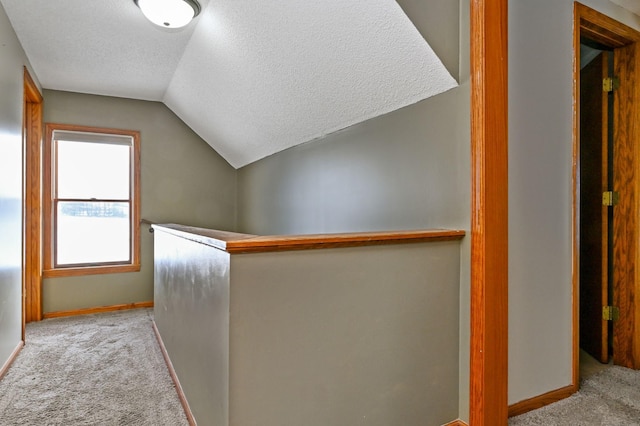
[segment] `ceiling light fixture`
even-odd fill
[[[140,8],[145,17],[153,23],[164,28],[180,28],[186,26],[193,18],[199,14],[201,9],[199,3],[195,0],[134,0],[135,4]]]

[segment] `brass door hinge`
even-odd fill
[[[609,77],[603,79],[603,91],[606,92],[611,92],[619,88],[620,84],[620,81],[618,77]]]
[[[603,306],[602,314],[603,320],[610,321],[617,321],[619,318],[619,308],[614,306]]]
[[[605,191],[602,195],[602,204],[605,206],[614,206],[618,204],[619,202],[619,193],[616,191]]]

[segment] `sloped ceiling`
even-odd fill
[[[311,141],[335,131],[411,104],[453,88],[455,81],[396,2],[392,0],[326,0],[320,1],[286,0],[257,1],[241,0],[201,0],[202,12],[190,25],[179,31],[162,29],[147,22],[132,0],[1,0],[43,88],[164,102],[171,109],[233,166],[238,168],[290,147]]]

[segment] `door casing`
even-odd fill
[[[41,236],[42,231],[41,210],[41,151],[43,132],[43,98],[37,86],[26,68],[24,68],[24,107],[23,140],[24,170],[23,243],[23,337],[24,342],[24,322],[38,321],[42,319],[42,276],[41,259],[42,255]]]
[[[574,47],[573,182],[573,225],[573,376],[573,387],[577,390],[579,383],[579,261],[579,211],[580,205],[578,163],[580,156],[580,41],[582,36],[608,47],[614,49],[615,73],[622,83],[616,92],[614,104],[614,138],[613,142],[614,156],[614,190],[620,193],[621,201],[614,209],[614,254],[612,260],[614,264],[614,302],[620,309],[620,320],[614,323],[614,363],[640,370],[640,350],[636,330],[640,330],[640,303],[634,302],[640,275],[640,250],[640,174],[633,172],[640,167],[640,150],[637,145],[640,140],[640,126],[636,125],[632,117],[640,117],[640,105],[632,100],[640,97],[640,32],[633,29],[579,3],[575,3],[574,14]]]

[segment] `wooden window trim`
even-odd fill
[[[140,135],[138,131],[52,123],[45,123],[45,132],[43,178],[44,241],[43,248],[44,253],[43,260],[43,277],[48,278],[113,273],[136,272],[140,270]],[[130,263],[106,264],[92,266],[54,267],[53,217],[52,180],[52,139],[54,130],[110,134],[128,136],[132,137],[133,141],[132,175],[131,214],[131,256]]]

